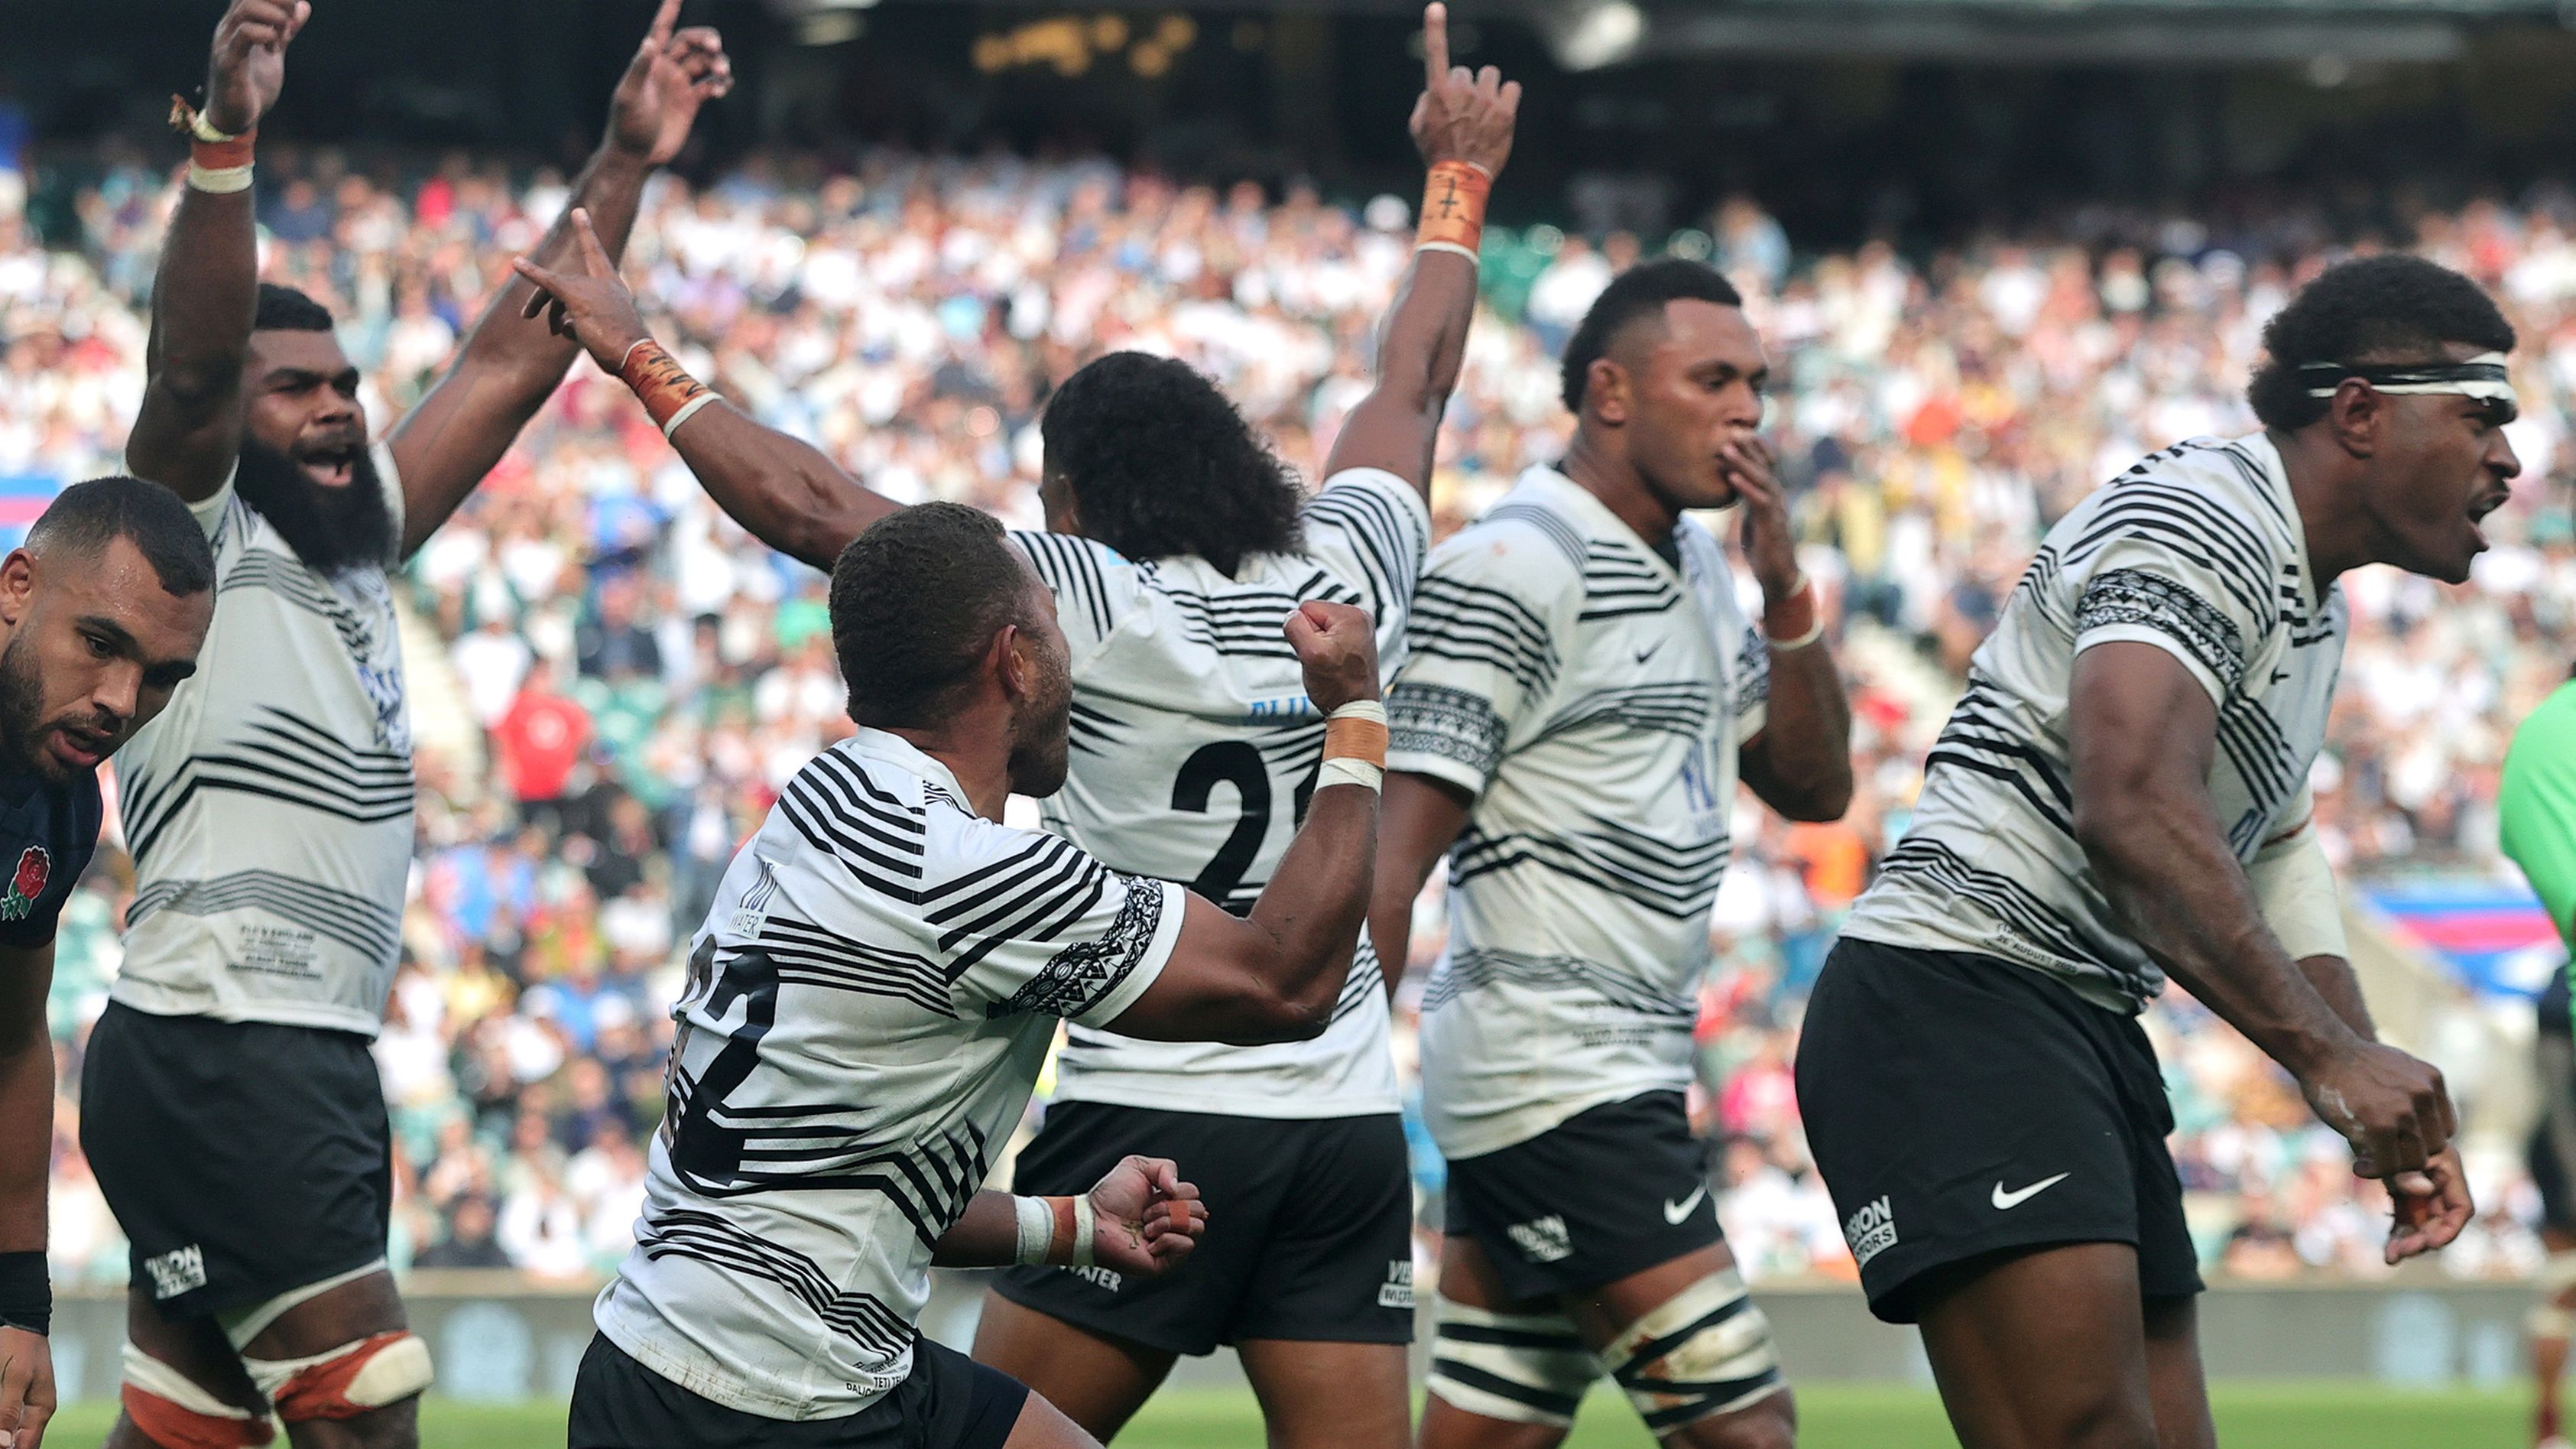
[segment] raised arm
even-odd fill
[[[2457,1121],[2438,1070],[2376,1040],[2347,964],[2333,955],[2295,961],[2268,920],[2222,829],[2207,784],[2216,749],[2217,709],[2206,688],[2173,655],[2150,643],[2123,640],[2096,644],[2075,656],[2070,729],[2074,834],[2123,925],[2166,972],[2293,1074],[2317,1114],[2351,1142],[2359,1175],[2391,1178],[2400,1195],[2440,1203],[2437,1219],[2391,1244],[2392,1254],[2438,1247],[2464,1226],[2469,1206],[2449,1143]],[[2419,1177],[2429,1167],[2441,1183]]]
[[[1326,476],[1354,466],[1381,469],[1408,480],[1428,498],[1439,422],[1457,382],[1477,296],[1478,262],[1464,242],[1442,240],[1453,219],[1439,212],[1472,208],[1472,219],[1454,218],[1469,234],[1482,223],[1483,188],[1501,173],[1511,149],[1521,87],[1489,65],[1477,74],[1449,65],[1445,6],[1435,3],[1424,12],[1425,89],[1412,114],[1410,132],[1432,174],[1425,196],[1423,240],[1378,337],[1375,384],[1344,420],[1326,465]],[[1456,175],[1459,166],[1473,168],[1481,177]]]
[[[57,1403],[46,1338],[50,1294],[46,1276],[47,1200],[52,1142],[54,1086],[52,1047],[45,1012],[55,950],[50,942],[40,947],[0,948],[0,1431],[14,1431],[20,1449],[33,1449]]]
[[[1822,633],[1820,607],[1813,587],[1798,567],[1785,490],[1776,477],[1769,448],[1756,436],[1728,444],[1727,471],[1738,490],[1744,512],[1741,543],[1764,598],[1765,616],[1761,630],[1767,652],[1768,685],[1764,727],[1738,747],[1739,777],[1764,803],[1788,819],[1807,821],[1838,820],[1849,806],[1854,784],[1850,752],[1850,708],[1838,668]]]
[[[545,311],[550,331],[577,339],[602,369],[632,387],[716,504],[764,544],[828,573],[843,547],[873,522],[900,506],[863,486],[814,448],[754,420],[686,375],[651,336],[610,255],[579,211],[569,215],[577,246],[572,260],[551,267],[523,257],[512,264],[531,287],[522,308],[528,318]]]
[[[403,554],[416,550],[489,473],[556,386],[579,351],[573,343],[525,320],[530,284],[515,280],[490,301],[447,373],[389,435],[405,497]],[[623,253],[646,179],[684,147],[700,106],[730,89],[731,69],[715,30],[699,27],[674,31],[682,0],[664,0],[616,92],[601,145],[575,182],[572,204],[588,214],[596,238],[612,259]],[[577,243],[566,208],[533,255],[542,262],[559,266],[573,259]]]
[[[1363,929],[1373,871],[1379,790],[1371,775],[1383,768],[1385,727],[1349,715],[1329,723],[1323,773],[1302,826],[1248,916],[1239,919],[1203,897],[1191,895],[1173,954],[1153,984],[1109,1026],[1121,1034],[1159,1040],[1212,1040],[1243,1044],[1312,1038],[1328,1026]],[[1308,697],[1326,717],[1379,698],[1378,669],[1370,620],[1363,610],[1309,602],[1288,617],[1286,633],[1304,665]],[[1339,783],[1336,776],[1355,773],[1363,782]]]
[[[193,502],[213,495],[230,478],[244,426],[241,382],[257,303],[257,246],[249,163],[253,132],[282,89],[285,50],[311,12],[307,0],[234,0],[214,31],[204,109],[193,121],[196,156],[165,239],[153,290],[147,387],[127,443],[127,468]]]

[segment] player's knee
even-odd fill
[[[1702,1419],[1688,1425],[1672,1437],[1693,1449],[1795,1449],[1796,1431],[1792,1396],[1784,1386],[1780,1391],[1732,1413]]]
[[[433,1367],[426,1342],[406,1330],[379,1333],[312,1356],[279,1360],[245,1357],[243,1362],[254,1383],[273,1404],[280,1419],[289,1424],[321,1420],[346,1421],[364,1429],[362,1436],[369,1444],[405,1442],[411,1435],[412,1414],[407,1405],[433,1381]],[[386,1413],[396,1406],[405,1406],[402,1413]]]
[[[1488,1419],[1547,1427],[1560,1431],[1570,1426],[1583,1395],[1600,1372],[1598,1361],[1585,1346],[1572,1322],[1560,1314],[1503,1314],[1459,1303],[1443,1295],[1435,1300],[1435,1342],[1427,1386],[1430,1393],[1456,1409]]]
[[[1648,1429],[1662,1436],[1710,1420],[1710,1433],[1724,1434],[1729,1424],[1742,1423],[1754,1439],[1712,1438],[1712,1444],[1770,1444],[1768,1424],[1786,1422],[1785,1414],[1760,1416],[1745,1411],[1786,1392],[1766,1315],[1750,1300],[1740,1275],[1730,1268],[1709,1275],[1632,1323],[1603,1349],[1600,1361],[1627,1394]],[[1697,1432],[1689,1436],[1695,1444],[1703,1441]]]
[[[161,1449],[249,1449],[270,1443],[275,1434],[266,1412],[229,1403],[193,1381],[175,1367],[153,1357],[129,1342],[122,1349],[121,1407],[138,1434]]]

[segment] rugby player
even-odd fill
[[[1803,1118],[1877,1315],[1918,1324],[1953,1425],[1965,1446],[2214,1444],[2194,1315],[2200,1281],[2167,1138],[2173,1122],[2156,1060],[2135,1017],[2171,976],[2290,1072],[2322,1119],[2351,1141],[2357,1173],[2386,1180],[2400,1210],[2385,1252],[2390,1263],[2449,1243],[2471,1214],[2443,1079],[2433,1068],[2378,1040],[2347,961],[2334,885],[2311,821],[2306,782],[2326,729],[2349,617],[2336,579],[2376,562],[2457,584],[2485,545],[2477,522],[2505,501],[2519,464],[2504,432],[2516,409],[2505,363],[2514,332],[2475,283],[2423,259],[2389,255],[2344,263],[2312,281],[2269,322],[2249,401],[2264,430],[2232,440],[2195,439],[2149,455],[2053,526],[1970,669],[1966,693],[1933,750],[1910,828],[1850,917],[1811,997],[1796,1069]]]
[[[2543,1204],[2541,1238],[2548,1254],[2528,1321],[2536,1393],[2533,1442],[2540,1449],[2570,1449],[2563,1422],[2561,1392],[2576,1324],[2576,1020],[2572,1020],[2569,972],[2562,969],[2537,999],[2536,1056],[2541,1111],[2528,1148],[2528,1165]],[[2503,852],[2521,867],[2565,942],[2576,942],[2576,681],[2561,685],[2518,727],[2505,761],[2498,792],[2499,836]]]
[[[90,862],[102,824],[98,763],[165,707],[179,683],[192,674],[213,613],[214,557],[186,510],[162,488],[117,476],[76,484],[57,496],[0,566],[0,858],[10,873],[0,900],[0,1445],[39,1449],[56,1401],[47,1339],[51,1306],[47,1266],[47,1213],[55,1083],[46,1008],[58,914]]]
[[[1696,987],[1710,960],[1709,914],[1728,856],[1737,782],[1794,820],[1838,819],[1850,797],[1849,712],[1812,587],[1799,571],[1784,492],[1757,432],[1769,367],[1733,287],[1706,265],[1670,258],[1635,267],[1610,283],[1566,346],[1561,378],[1577,432],[1560,468],[1531,468],[1504,500],[1432,556],[1416,602],[1408,660],[1390,696],[1391,775],[1371,927],[1381,961],[1406,961],[1413,906],[1435,862],[1448,857],[1450,943],[1424,997],[1421,1049],[1426,1116],[1450,1171],[1434,1357],[1420,1442],[1430,1447],[1558,1444],[1589,1384],[1606,1369],[1660,1440],[1675,1445],[1787,1446],[1795,1420],[1762,1313],[1748,1299],[1710,1202],[1705,1153],[1685,1117]],[[1764,604],[1759,630],[1744,618],[1722,545],[1688,510],[1741,506],[1744,553]]]
[[[1074,650],[1074,751],[1068,788],[1043,804],[1047,825],[1117,870],[1183,882],[1240,913],[1272,878],[1313,792],[1325,734],[1278,629],[1307,599],[1359,604],[1372,613],[1383,660],[1396,658],[1429,535],[1427,496],[1439,419],[1459,374],[1476,295],[1476,245],[1485,189],[1508,158],[1519,91],[1496,73],[1449,66],[1442,6],[1425,10],[1426,83],[1411,128],[1431,173],[1414,267],[1382,330],[1375,384],[1344,422],[1311,502],[1215,387],[1180,362],[1128,352],[1106,356],[1069,377],[1046,406],[1042,495],[1051,532],[1012,536],[1056,595]],[[1163,1380],[1177,1356],[1236,1345],[1278,1446],[1397,1449],[1408,1437],[1406,1360],[1412,1325],[1411,1196],[1380,972],[1365,947],[1322,1038],[1256,1049],[1132,1040],[1089,1021],[1074,1024],[1059,1064],[1057,1100],[1015,1169],[1021,1191],[1075,1192],[1131,1153],[1189,1162],[1220,1224],[1184,1273],[1153,1281],[1027,1265],[1000,1276],[977,1335],[976,1357],[1022,1378],[1099,1438],[1113,1437]],[[771,545],[820,567],[891,507],[805,445],[768,430],[679,374],[649,339],[603,250],[590,249],[583,275],[523,265],[603,367],[629,379],[718,503]]]
[[[128,447],[128,468],[184,499],[215,551],[221,592],[200,678],[120,755],[123,814],[139,877],[125,959],[84,1065],[83,1146],[133,1250],[122,1416],[109,1443],[197,1448],[268,1442],[272,1408],[298,1445],[408,1445],[416,1440],[414,1396],[432,1377],[426,1345],[409,1333],[385,1260],[390,1180],[388,1124],[369,1044],[386,1004],[412,847],[412,771],[396,619],[386,573],[454,512],[551,392],[578,350],[522,319],[516,283],[496,298],[437,387],[374,448],[351,365],[323,308],[299,293],[256,283],[252,134],[282,87],[285,52],[311,9],[303,0],[233,0],[215,32],[204,110],[188,116],[195,154],[161,257],[145,396]],[[680,0],[665,0],[616,92],[605,137],[575,191],[613,245],[623,240],[647,175],[685,142],[699,106],[728,85],[727,61],[713,32],[673,30]],[[543,252],[558,255],[571,234],[558,225]]]
[[[1242,917],[1177,884],[1114,871],[1059,836],[1000,824],[1008,794],[1049,797],[1067,781],[1075,691],[1055,594],[989,515],[936,502],[887,515],[846,548],[831,577],[831,628],[858,733],[807,765],[734,861],[696,944],[638,1244],[603,1297],[572,1405],[573,1449],[799,1444],[899,1449],[1024,1449],[1097,1443],[1038,1394],[915,1333],[934,1264],[1047,1263],[1145,1278],[1186,1249],[1201,1210],[1169,1161],[1125,1157],[1085,1194],[1017,1198],[975,1190],[1020,1117],[1061,1018],[1148,1039],[1263,1042],[1315,1037],[1330,1022],[1355,956],[1366,906],[1385,739],[1372,625],[1359,608],[1308,600],[1287,613],[1281,630],[1328,735],[1312,804],[1273,879]]]

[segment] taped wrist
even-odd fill
[[[1016,1261],[1026,1265],[1088,1267],[1096,1262],[1095,1246],[1097,1211],[1087,1195],[1046,1197],[1020,1196],[1014,1198],[1017,1226]]]
[[[1382,790],[1389,739],[1388,717],[1382,701],[1362,700],[1345,704],[1328,715],[1323,758],[1316,783],[1318,789],[1343,784],[1358,785],[1374,792]]]
[[[0,1327],[16,1328],[42,1335],[49,1334],[52,1302],[46,1255],[40,1251],[0,1253]]]
[[[659,343],[648,337],[630,346],[618,373],[642,403],[667,440],[691,417],[717,398],[717,394],[683,370]]]
[[[192,142],[191,163],[186,177],[189,188],[212,194],[232,194],[248,189],[252,183],[254,149],[257,126],[237,135],[219,131],[183,99],[175,96],[170,121],[173,130],[188,136]]]
[[[1428,173],[1415,251],[1445,251],[1479,261],[1481,234],[1492,177],[1484,168],[1471,162],[1451,160],[1434,164]]]

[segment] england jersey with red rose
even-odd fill
[[[123,824],[138,876],[123,962],[83,1065],[82,1146],[133,1249],[133,1282],[166,1312],[194,1316],[240,1308],[383,1263],[390,1198],[390,1130],[369,1044],[378,1029],[395,964],[412,844],[413,774],[397,623],[386,565],[363,562],[329,574],[306,565],[271,523],[230,485],[190,507],[214,548],[218,600],[196,674],[117,755]],[[404,504],[391,452],[379,445],[372,456],[396,533]]]
[[[39,950],[53,943],[60,911],[92,857],[102,822],[102,796],[95,772],[84,771],[57,785],[32,772],[0,773],[0,858],[10,869],[5,895],[0,895],[0,949]]]

